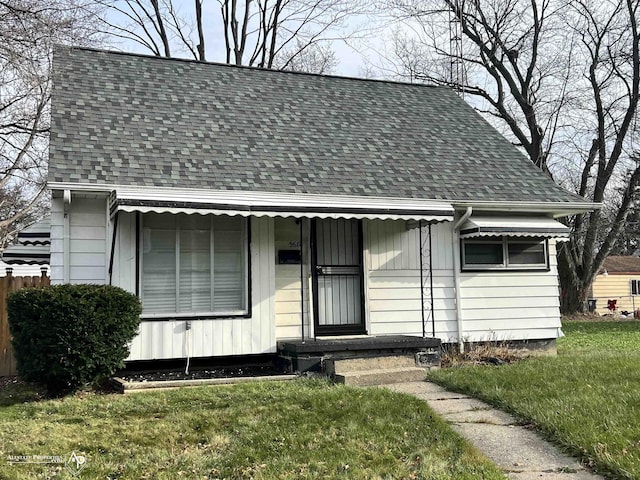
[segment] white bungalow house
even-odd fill
[[[438,338],[448,344],[493,340],[554,342],[561,334],[556,263],[557,242],[569,232],[556,218],[593,209],[594,205],[558,187],[451,90],[439,87],[276,71],[75,48],[60,47],[55,52],[49,180],[53,198],[51,224],[51,282],[113,284],[139,295],[144,305],[140,331],[131,346],[130,360],[140,360],[276,353],[279,342],[344,338]]]

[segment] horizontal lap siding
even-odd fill
[[[501,271],[489,272],[470,272],[461,274],[461,305],[463,320],[463,338],[468,341],[483,341],[490,340],[499,341],[556,338],[560,329],[559,295],[555,242],[549,241],[550,271],[512,272]]]
[[[597,312],[602,315],[612,313],[607,307],[609,300],[617,300],[616,307],[618,311],[635,311],[635,309],[640,308],[640,297],[631,295],[631,280],[636,280],[640,281],[640,275],[611,274],[606,275],[598,275],[595,279],[592,285],[592,297],[596,299],[596,304]]]
[[[369,333],[373,335],[390,335],[395,334],[422,335],[422,302],[421,297],[419,232],[418,228],[407,230],[405,221],[384,221],[373,220],[364,222],[367,296],[367,311],[369,322]],[[449,224],[437,224],[432,226],[433,289],[436,336],[446,341],[456,336],[455,295],[452,265],[453,261],[451,250],[451,228]],[[431,335],[433,326],[429,311],[425,311],[427,335]],[[425,226],[423,240],[428,241]],[[428,269],[428,258],[424,258],[424,264]],[[429,295],[428,287],[424,292]]]
[[[185,320],[159,321],[145,321],[141,323],[139,335],[133,340],[128,360],[146,360],[153,359],[186,358],[188,348],[189,356],[196,357],[222,356],[273,353],[276,347],[274,318],[275,268],[274,262],[273,219],[264,217],[251,219],[251,318],[222,318],[199,320],[192,320],[190,333],[186,331],[186,324]],[[136,280],[130,276],[135,274],[135,245],[129,238],[135,238],[135,220],[124,215],[123,228],[119,226],[120,238],[118,242],[118,272],[114,272],[114,285],[116,279],[125,288],[130,289]]]
[[[91,283],[104,284],[107,276],[107,231],[106,198],[94,199],[73,198],[68,210],[70,229],[69,254],[69,262],[70,284]],[[51,281],[55,284],[64,283],[64,217],[63,200],[55,197],[52,201],[51,224]]]
[[[304,268],[304,279],[303,291],[301,294],[301,273],[299,264],[279,265],[276,258],[275,273],[275,319],[276,339],[282,339],[301,338],[302,332],[301,298],[302,293],[304,297],[305,338],[309,336],[310,332],[309,317],[309,307],[310,295],[308,278],[310,257],[308,233],[308,224],[305,220],[302,243]],[[279,250],[297,250],[296,243],[300,241],[300,226],[293,218],[275,218],[274,223],[274,240],[276,257]]]

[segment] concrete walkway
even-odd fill
[[[561,453],[558,448],[544,440],[536,433],[518,425],[515,418],[480,401],[461,394],[450,392],[431,382],[422,381],[386,385],[390,390],[413,395],[427,402],[432,409],[450,423],[454,429],[473,444],[484,454],[502,468],[509,479],[518,480],[544,479],[555,480],[595,480],[604,478],[588,471],[574,458]]]

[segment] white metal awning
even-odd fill
[[[561,239],[569,237],[570,229],[566,226],[559,222],[550,218],[540,217],[472,217],[460,228],[460,238],[496,237],[500,236],[521,237],[556,238]]]
[[[111,211],[138,212],[232,215],[266,217],[386,219],[420,220],[430,222],[453,221],[454,209],[449,203],[431,200],[395,199],[375,197],[366,197],[258,192],[188,190],[169,189],[118,189],[111,193]]]
[[[49,264],[50,260],[50,245],[32,245],[10,245],[3,250],[1,257],[4,262],[10,265],[42,265]]]
[[[7,246],[2,253],[1,257],[4,262],[10,265],[48,265],[50,261],[50,218],[45,218],[39,222],[28,227],[18,233],[17,244]]]

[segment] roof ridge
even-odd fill
[[[317,73],[275,69],[252,66],[230,64],[221,62],[207,61],[201,61],[193,59],[173,57],[167,57],[141,53],[104,49],[93,47],[79,46],[56,44],[54,47],[54,58],[55,56],[55,50],[61,49],[86,51],[109,54],[142,58],[152,60],[169,61],[229,68],[249,70],[279,74],[298,75],[323,78],[349,80],[361,82],[383,83],[385,84],[409,86],[421,88],[429,88],[453,91],[452,87],[422,83],[413,83],[395,80],[370,78],[341,75],[321,74]]]

